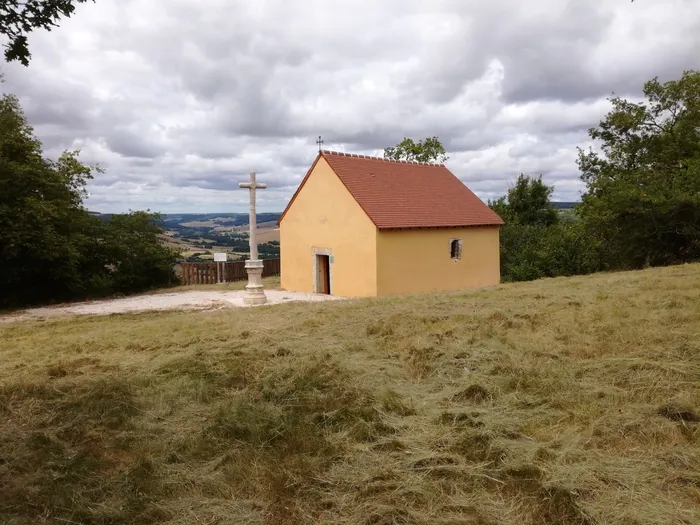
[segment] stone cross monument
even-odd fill
[[[250,173],[250,182],[246,183],[239,183],[239,187],[249,189],[250,195],[250,218],[249,222],[250,230],[249,234],[250,256],[245,265],[248,276],[248,283],[245,288],[244,303],[250,305],[258,305],[265,304],[267,301],[262,282],[263,262],[258,259],[258,255],[256,235],[257,224],[256,223],[256,189],[266,189],[266,184],[260,183],[256,183],[256,175],[254,171]]]

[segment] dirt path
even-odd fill
[[[157,294],[71,304],[29,309],[0,317],[0,323],[4,323],[69,315],[103,315],[160,310],[188,309],[193,310],[215,308],[247,307],[243,301],[244,291],[189,291],[181,292]],[[295,292],[288,292],[277,290],[265,290],[269,304],[275,304],[299,301],[307,302],[314,301],[337,300],[341,298],[326,295]]]

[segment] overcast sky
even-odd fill
[[[581,189],[575,160],[578,146],[588,147],[587,128],[597,124],[609,108],[610,93],[638,97],[644,82],[657,75],[663,80],[679,77],[684,69],[700,69],[700,1],[694,0],[366,0],[101,0],[78,6],[75,15],[52,32],[33,32],[28,40],[33,57],[28,68],[15,63],[1,66],[5,76],[4,91],[17,94],[49,157],[68,149],[81,148],[81,159],[107,169],[90,184],[89,208],[106,213],[148,208],[163,212],[218,212],[247,210],[247,193],[236,186],[252,169],[269,188],[259,194],[259,211],[281,211],[316,156],[316,136],[322,135],[327,149],[377,155],[406,136],[417,139],[437,135],[449,151],[448,167],[484,200],[503,194],[519,173],[540,174],[555,187],[555,200],[578,200]]]

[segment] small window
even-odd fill
[[[450,243],[450,255],[453,260],[461,259],[462,249],[462,241],[459,239],[453,239]]]

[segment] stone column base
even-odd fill
[[[262,260],[246,260],[245,266],[248,276],[248,283],[245,288],[244,301],[245,305],[259,305],[266,304],[267,300],[262,282],[263,262]]]

